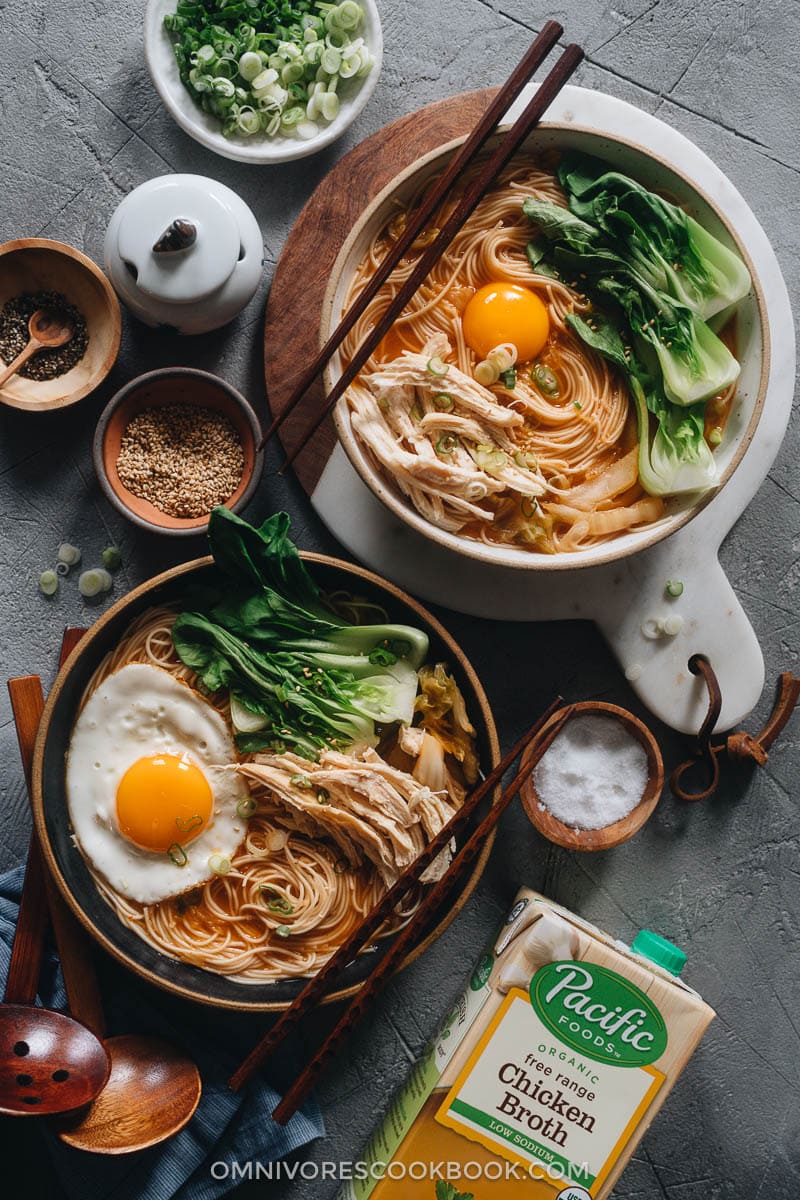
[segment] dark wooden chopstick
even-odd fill
[[[480,854],[488,837],[497,825],[501,817],[573,711],[573,706],[568,705],[552,720],[536,743],[533,753],[508,787],[452,861],[445,875],[429,889],[411,920],[398,934],[386,954],[377,964],[326,1038],[273,1112],[272,1117],[276,1123],[286,1124],[306,1098],[326,1064],[365,1013],[404,957],[417,942],[420,935],[447,898],[455,881]]]
[[[461,807],[339,947],[335,953],[305,985],[269,1031],[254,1048],[230,1078],[228,1087],[237,1091],[245,1084],[325,993],[331,983],[343,970],[390,916],[401,899],[453,838],[460,835],[482,802],[494,789],[517,758],[538,735],[563,702],[562,697],[557,697],[487,776],[465,799]]]
[[[451,187],[481,150],[499,122],[562,35],[564,29],[558,22],[550,20],[545,25],[466,140],[452,158],[446,169],[426,192],[419,206],[409,217],[405,229],[384,257],[374,274],[344,315],[339,324],[298,381],[282,412],[276,415],[263,437],[260,446],[264,446],[293,411],[315,379],[321,372],[397,265],[405,257],[437,211]]]
[[[496,149],[465,188],[461,198],[443,224],[437,237],[422,253],[407,278],[395,294],[384,312],[367,335],[327,397],[319,414],[280,469],[281,475],[287,470],[310,441],[415,293],[495,180],[555,99],[584,57],[583,49],[574,44],[570,44],[540,86],[518,119],[500,140]]]

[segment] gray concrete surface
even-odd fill
[[[90,562],[110,540],[121,546],[126,564],[115,582],[115,594],[203,547],[139,535],[107,506],[93,478],[89,446],[94,420],[113,389],[152,366],[190,362],[221,373],[261,404],[261,318],[272,267],[302,202],[339,154],[395,116],[455,91],[500,82],[546,16],[557,16],[588,53],[578,81],[623,97],[676,125],[715,159],[745,195],[772,239],[797,305],[798,217],[800,8],[795,0],[705,0],[563,0],[552,10],[537,0],[383,0],[386,64],[376,95],[347,138],[320,156],[276,169],[243,168],[208,154],[178,130],[161,106],[142,62],[142,5],[133,0],[0,1],[4,65],[0,78],[0,239],[42,234],[70,241],[99,260],[105,224],[118,201],[139,182],[168,171],[196,171],[227,181],[251,204],[262,225],[268,263],[263,286],[246,312],[229,328],[195,343],[153,334],[126,318],[122,355],[105,388],[76,411],[40,418],[0,411],[0,615],[3,676],[37,669],[51,677],[62,627],[95,616],[68,586],[54,603],[37,596],[36,580],[63,538],[78,542]],[[463,914],[428,955],[396,981],[320,1087],[329,1136],[308,1151],[313,1159],[350,1159],[463,982],[475,955],[521,881],[529,882],[625,939],[643,925],[662,930],[689,950],[688,977],[720,1015],[615,1191],[620,1200],[794,1200],[800,1189],[800,986],[800,864],[795,782],[800,752],[800,718],[794,719],[764,771],[729,773],[717,800],[683,809],[667,796],[646,829],[631,844],[605,854],[579,857],[537,842],[519,811],[505,819],[486,875]],[[586,625],[496,626],[445,613],[485,681],[506,745],[557,687],[570,698],[602,697],[632,704],[630,693],[596,631]],[[794,423],[768,480],[723,547],[723,558],[764,646],[769,680],[797,664],[800,525],[797,466],[800,434]],[[27,841],[28,819],[5,689],[0,693],[0,868],[19,860]],[[287,506],[303,548],[337,550],[293,483],[276,478],[273,457],[251,517]],[[25,1196],[60,1196],[29,1125],[4,1123],[15,1153],[3,1155],[5,1183],[25,1151]],[[296,1200],[330,1196],[332,1184],[247,1185],[242,1194]],[[678,738],[658,729],[668,764],[682,751]],[[769,685],[751,728],[772,701]]]

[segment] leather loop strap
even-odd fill
[[[717,789],[720,777],[720,756],[725,752],[733,763],[753,762],[762,766],[767,762],[769,750],[787,723],[800,698],[800,679],[787,672],[782,673],[778,681],[775,703],[766,724],[757,736],[741,731],[729,735],[724,743],[711,744],[711,736],[721,710],[721,693],[717,678],[706,656],[697,654],[689,660],[689,670],[696,675],[702,675],[709,693],[709,704],[706,716],[698,733],[694,753],[674,769],[670,778],[670,785],[674,795],[682,801],[697,801],[709,798]],[[685,781],[704,767],[706,773],[700,790],[692,791]]]
[[[703,677],[708,693],[709,699],[707,712],[697,736],[695,749],[691,757],[675,767],[670,778],[670,786],[674,795],[682,801],[695,802],[709,798],[718,788],[720,777],[719,755],[724,747],[711,745],[711,737],[721,711],[722,703],[721,691],[717,677],[706,655],[696,654],[689,659],[688,668],[693,675]],[[692,790],[690,782],[692,775],[700,775],[703,784],[696,790]]]

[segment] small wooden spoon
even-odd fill
[[[567,849],[581,851],[593,851],[610,849],[630,839],[644,825],[657,805],[663,787],[664,773],[663,759],[657,743],[650,729],[631,712],[613,704],[597,701],[587,701],[574,704],[573,718],[591,715],[608,716],[618,719],[632,736],[641,742],[647,755],[648,778],[641,800],[625,817],[600,829],[576,829],[562,822],[544,807],[536,791],[533,773],[521,788],[521,800],[527,816],[538,831],[550,841]],[[531,755],[529,750],[522,758],[522,767]],[[559,718],[557,713],[551,718],[551,722]]]
[[[9,1115],[35,1115],[68,1111],[84,1105],[98,1095],[108,1078],[110,1067],[109,1057],[99,1039],[81,1023],[60,1013],[34,1006],[47,925],[46,874],[35,832],[31,841],[4,1002],[0,1009],[0,1112]],[[38,716],[33,724],[19,729],[20,746],[28,782]],[[12,680],[9,684],[13,704],[18,685],[26,681]]]
[[[201,1094],[201,1079],[196,1065],[184,1054],[158,1038],[140,1035],[121,1035],[105,1039],[105,1023],[101,996],[87,936],[71,913],[48,873],[48,898],[71,1014],[101,1038],[111,1061],[110,1076],[101,1094],[86,1108],[59,1118],[54,1124],[61,1140],[76,1148],[103,1154],[123,1154],[147,1148],[170,1138],[186,1125],[196,1110]],[[33,677],[36,686],[29,689],[36,702],[19,715],[29,721],[33,713],[37,727],[44,703],[39,678]],[[85,631],[72,628],[65,630],[60,659],[62,665]]]
[[[74,327],[65,314],[56,309],[39,309],[31,315],[28,325],[30,340],[26,346],[14,360],[0,372],[0,388],[34,355],[44,348],[56,348],[64,345],[70,341],[74,334]]]

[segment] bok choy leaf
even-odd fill
[[[672,296],[704,321],[737,304],[750,291],[751,279],[746,266],[739,257],[679,207],[623,174],[608,170],[605,164],[588,156],[566,155],[559,169],[559,179],[567,195],[571,214],[604,234],[604,240],[655,288]]]
[[[292,748],[306,757],[316,757],[321,748],[377,745],[377,727],[398,722],[411,723],[418,684],[417,671],[428,655],[428,636],[418,628],[393,624],[354,626],[330,609],[288,535],[289,517],[279,512],[256,529],[220,506],[211,513],[209,539],[224,587],[197,594],[196,611],[181,612],[173,625],[173,644],[182,662],[196,672],[210,692],[228,690],[238,746],[243,750]]]
[[[704,404],[680,408],[671,404],[665,395],[657,375],[652,374],[631,348],[625,345],[619,330],[608,317],[593,313],[591,326],[577,314],[569,314],[566,322],[588,346],[616,366],[627,380],[636,409],[639,446],[639,480],[649,495],[664,496],[706,490],[716,483],[716,468],[713,456],[704,436]],[[651,443],[649,413],[657,419],[657,426]]]

